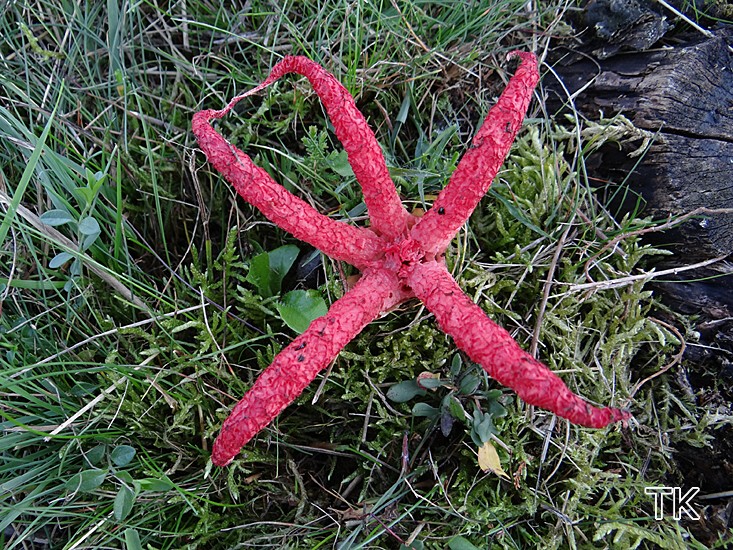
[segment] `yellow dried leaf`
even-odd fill
[[[503,469],[498,454],[494,446],[490,442],[486,442],[478,449],[478,463],[483,472],[492,472],[498,476],[508,480],[509,478],[508,474]]]

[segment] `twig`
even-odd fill
[[[702,27],[664,0],[656,0],[656,2],[683,20],[706,37],[711,38],[715,37],[714,33],[709,30]],[[733,52],[733,47],[729,45],[727,47],[729,51]]]
[[[553,285],[555,272],[564,247],[565,243],[572,228],[572,223],[568,223],[567,227],[563,233],[557,244],[556,249],[550,264],[545,282],[541,299],[533,332],[531,344],[529,352],[532,356],[536,357],[541,328],[551,289]]]
[[[44,442],[49,442],[53,436],[58,434],[76,421],[81,416],[101,401],[123,383],[129,380],[128,375],[122,377],[102,392],[53,430],[48,435],[43,438]],[[133,372],[137,371],[149,363],[158,356],[159,352],[156,352],[148,357],[139,365],[132,369]]]
[[[686,341],[682,335],[676,327],[658,319],[651,317],[648,319],[662,326],[673,332],[681,342],[681,346],[679,351],[673,358],[671,362],[660,369],[655,373],[638,382],[635,385],[630,392],[628,398],[632,399],[634,396],[643,385],[666,372],[676,365],[682,360],[686,347]]]
[[[584,270],[587,280],[592,281],[590,271],[592,262],[610,248],[614,248],[621,241],[633,237],[653,233],[661,232],[674,227],[693,217],[705,214],[733,214],[733,208],[719,208],[715,209],[706,207],[699,207],[678,217],[674,218],[670,215],[669,219],[664,224],[639,229],[626,233],[619,234],[607,243],[595,254],[586,261]]]
[[[683,272],[707,266],[725,260],[730,254],[725,255],[710,259],[694,264],[669,269],[660,271],[652,271],[645,273],[623,277],[622,278],[603,281],[596,281],[588,283],[579,284],[557,283],[560,284],[569,284],[568,292],[577,292],[590,289],[595,290],[604,290],[626,286],[640,280],[650,280],[658,278],[662,276],[673,275]]]
[[[708,38],[714,37],[714,34],[710,31],[702,27],[695,22],[677,9],[664,0],[654,0],[659,4],[671,12]]]

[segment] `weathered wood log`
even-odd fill
[[[563,85],[546,77],[545,85],[560,101],[577,92],[573,106],[590,119],[597,118],[601,112],[607,117],[619,113],[628,117],[636,127],[654,132],[657,137],[640,162],[611,147],[605,148],[589,161],[597,171],[594,176],[611,181],[626,182],[646,200],[647,212],[657,217],[682,215],[701,207],[712,209],[733,209],[733,57],[729,50],[733,31],[721,31],[714,37],[680,47],[620,55],[604,60],[583,59],[568,66],[556,65],[555,70]],[[686,263],[719,256],[733,251],[733,210],[708,215],[685,224],[681,229],[670,235],[677,244],[677,252],[684,255]]]
[[[543,82],[550,95],[548,107],[567,105],[567,97],[574,97],[573,108],[591,120],[623,113],[636,127],[654,133],[654,141],[642,158],[628,158],[629,148],[620,150],[616,145],[606,146],[586,159],[588,174],[595,181],[625,183],[645,200],[644,213],[660,218],[685,215],[702,207],[717,212],[694,218],[661,235],[661,243],[674,251],[659,268],[680,267],[733,253],[733,59],[729,47],[733,37],[733,29],[719,31],[714,38],[698,40],[684,45],[643,52],[626,53],[599,60],[586,55],[565,66],[559,63],[554,68],[559,81],[548,76]],[[681,313],[698,315],[699,346],[687,346],[686,356],[690,364],[711,364],[722,380],[732,380],[733,372],[733,255],[709,267],[666,278],[677,282],[656,283],[655,288],[665,303]],[[631,211],[636,207],[636,197],[622,192],[628,203],[616,205],[622,210]]]

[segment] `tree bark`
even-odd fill
[[[653,143],[641,160],[628,158],[627,152],[608,146],[588,160],[595,177],[613,182],[626,182],[644,198],[647,213],[660,217],[682,215],[702,207],[714,210],[731,209],[727,212],[710,213],[686,223],[677,231],[668,234],[678,253],[685,256],[685,263],[717,257],[733,251],[733,59],[729,47],[733,33],[729,31],[682,47],[619,55],[603,60],[583,59],[570,65],[554,67],[560,81],[545,78],[546,88],[560,101],[579,91],[573,106],[589,119],[598,118],[601,111],[607,118],[621,112],[637,127],[655,133]]]

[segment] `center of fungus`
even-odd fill
[[[407,237],[393,242],[385,247],[385,253],[384,264],[385,268],[396,273],[400,279],[405,279],[410,271],[418,264],[427,262],[435,259],[434,254],[429,254],[422,248],[418,242],[411,238]]]

